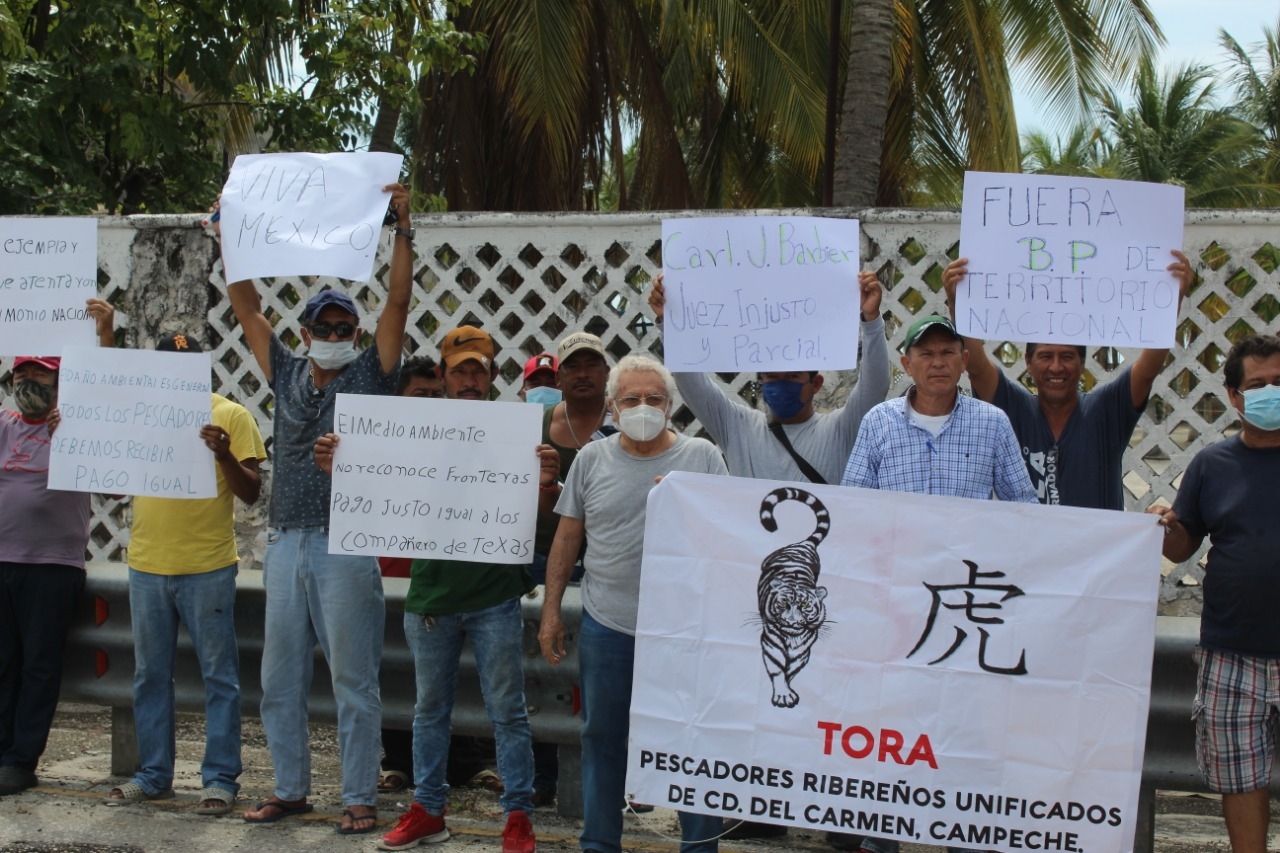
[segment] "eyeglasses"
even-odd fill
[[[358,327],[348,322],[331,323],[327,322],[318,322],[310,325],[309,330],[312,337],[319,339],[327,339],[335,331],[340,339],[346,339],[353,336]]]
[[[641,397],[637,396],[620,397],[614,401],[619,409],[628,409],[636,407],[642,403],[655,408],[662,408],[668,399],[666,395],[660,394],[652,394]]]

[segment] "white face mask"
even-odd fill
[[[658,437],[666,426],[668,415],[661,409],[646,405],[639,405],[629,409],[620,410],[618,414],[618,425],[623,434],[637,442],[645,442],[650,441]]]
[[[321,368],[327,370],[338,370],[344,368],[356,359],[359,353],[355,346],[355,341],[325,341],[313,340],[308,351],[309,357]]]

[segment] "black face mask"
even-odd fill
[[[47,415],[52,408],[57,389],[55,384],[45,384],[32,379],[21,379],[15,385],[13,391],[16,404],[23,415],[29,418],[37,419]]]

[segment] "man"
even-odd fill
[[[1085,346],[1028,343],[1024,363],[1039,393],[1033,394],[1005,377],[1004,372],[990,360],[980,339],[968,339],[969,360],[968,371],[974,395],[1007,413],[1019,441],[1026,466],[1041,503],[1124,510],[1122,461],[1131,436],[1146,406],[1154,381],[1165,363],[1168,349],[1148,349],[1112,380],[1085,394],[1079,390],[1086,352]],[[949,306],[954,317],[956,288],[967,274],[967,258],[951,262],[942,275]],[[1194,274],[1184,253],[1174,250],[1175,262],[1168,267],[1180,284],[1180,301],[1189,289]]]
[[[958,382],[969,358],[963,341],[948,318],[930,314],[908,328],[901,364],[914,383],[905,395],[876,405],[864,420],[841,484],[847,486],[981,499],[996,497],[1003,501],[1035,502],[1035,493],[1022,461],[1009,419],[995,407],[959,393]],[[874,853],[897,853],[898,842],[864,838],[862,849]],[[953,853],[975,853],[961,848],[947,848]]]
[[[211,423],[201,427],[200,434],[216,463],[217,496],[203,499],[172,499],[138,496],[133,499],[133,518],[128,556],[131,617],[135,652],[134,709],[140,766],[132,781],[112,789],[104,800],[110,806],[171,797],[175,763],[174,680],[179,624],[186,625],[205,684],[206,742],[201,770],[203,789],[195,813],[214,816],[231,811],[239,789],[241,733],[239,673],[234,614],[238,558],[234,522],[234,497],[252,505],[262,489],[258,467],[267,454],[255,420],[245,408],[216,393],[211,395]],[[200,353],[200,343],[185,334],[162,337],[156,347],[157,351]]]
[[[557,386],[558,361],[555,355],[544,352],[527,359],[524,369],[522,386],[519,395],[523,401],[548,407],[561,401],[561,393]]]
[[[1269,787],[1277,740],[1277,715],[1280,711],[1280,622],[1275,611],[1280,598],[1280,549],[1275,542],[1280,520],[1276,497],[1280,476],[1280,336],[1254,335],[1242,339],[1230,349],[1223,370],[1229,401],[1242,418],[1239,434],[1199,451],[1186,470],[1172,508],[1152,506],[1165,528],[1163,556],[1177,563],[1191,558],[1208,535],[1211,545],[1206,562],[1200,640],[1195,656],[1199,670],[1194,710],[1198,763],[1210,790],[1222,793],[1223,813],[1233,853],[1265,853],[1270,816]]]
[[[370,347],[359,350],[359,317],[354,301],[341,291],[324,290],[307,301],[302,316],[302,341],[308,348],[305,357],[290,352],[274,332],[252,281],[232,282],[227,290],[238,323],[274,395],[274,466],[264,578],[267,600],[262,667],[262,719],[276,774],[274,795],[243,815],[248,822],[266,823],[309,811],[310,759],[307,726],[307,700],[315,644],[320,644],[331,673],[343,770],[341,834],[367,833],[375,830],[381,710],[377,677],[385,617],[381,579],[375,558],[328,554],[330,477],[316,468],[312,453],[316,438],[332,430],[336,394],[392,394],[395,388],[412,287],[412,237],[407,189],[398,183],[386,186],[397,221],[387,295]]]
[[[504,785],[500,801],[507,817],[502,840],[502,853],[533,853],[537,845],[528,813],[533,809],[533,758],[523,682],[521,596],[534,587],[527,566],[441,560],[414,560],[404,619],[405,638],[414,655],[417,691],[413,729],[414,774],[417,782],[412,806],[377,843],[382,850],[400,850],[449,838],[444,818],[448,800],[446,769],[458,667],[464,638],[471,639],[486,710],[494,726],[499,774]],[[440,345],[440,364],[446,398],[486,402],[497,374],[492,337],[478,328],[463,326],[448,333]],[[557,492],[558,457],[551,447],[537,446],[540,459],[539,501],[545,509]]]
[[[85,551],[90,531],[90,494],[47,489],[51,431],[56,423],[59,358],[24,356],[14,358],[12,393],[18,411],[0,410],[0,797],[16,794],[39,784],[35,771],[46,744],[58,702],[65,642],[85,580]],[[100,346],[113,346],[113,308],[96,297],[87,301],[87,311],[95,320]]]
[[[825,483],[837,483],[855,441],[862,419],[869,410],[884,399],[890,384],[888,348],[883,320],[879,314],[882,292],[874,272],[859,273],[862,356],[859,366],[859,380],[840,411],[815,413],[813,402],[825,379],[818,371],[765,372],[758,375],[769,416],[730,398],[708,373],[675,373],[676,385],[686,405],[696,415],[716,443],[723,449],[731,476]],[[650,291],[649,305],[661,323],[666,297],[661,275]]]
[[[561,614],[562,597],[585,539],[586,547],[582,624],[579,633],[579,673],[582,697],[582,770],[584,814],[580,845],[585,852],[620,853],[625,793],[625,770],[641,565],[647,497],[656,480],[675,470],[724,475],[727,471],[718,450],[707,441],[678,434],[667,428],[675,392],[675,381],[663,365],[645,356],[632,355],[622,359],[609,375],[608,392],[621,433],[585,446],[574,463],[556,509],[562,518],[551,551],[539,637],[542,654],[555,666],[566,656],[566,637]],[[715,853],[721,825],[719,817],[681,813],[682,853]]]

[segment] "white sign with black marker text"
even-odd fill
[[[61,420],[51,441],[49,489],[173,498],[207,498],[216,496],[215,459],[199,434],[202,426],[211,423],[211,361],[208,353],[179,353],[91,347],[66,347],[59,372],[57,405]]]
[[[539,488],[539,460],[535,450],[540,442],[542,407],[519,403],[339,394],[336,399],[335,432],[340,438],[333,465],[329,545],[330,553],[409,557],[506,564],[529,563],[532,552]]]
[[[1041,175],[965,172],[959,252],[969,260],[968,275],[957,287],[956,326],[962,334],[977,338],[1026,342],[1146,348],[1173,347],[1179,300],[1179,281],[1166,268],[1176,260],[1170,251],[1182,247],[1185,191],[1180,187],[1139,182]]]
[[[97,219],[89,217],[0,218],[0,324],[0,355],[54,356],[65,346],[76,345],[91,346],[95,339],[95,322],[86,310],[86,300],[97,296]]]
[[[238,155],[219,199],[222,254],[227,283],[258,277],[285,275],[326,275],[367,283],[372,277],[376,252],[391,194],[381,188],[397,181],[403,158],[402,154],[357,152],[324,154],[304,153]]]
[[[1052,850],[1092,853],[1132,851],[1148,709],[1162,535],[1153,517],[1137,514],[675,473],[649,495],[637,629],[626,791],[632,799],[695,812],[927,844],[1003,851]]]
[[[671,371],[777,372],[855,368],[860,325],[859,252],[859,224],[857,220],[808,217],[727,217],[665,219],[662,225],[664,288],[664,362]]]

